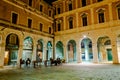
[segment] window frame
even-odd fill
[[[19,14],[16,12],[12,11],[11,14],[11,23],[13,24],[18,24],[19,20]],[[17,21],[14,23],[13,20],[13,14],[17,14]]]

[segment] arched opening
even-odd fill
[[[73,40],[71,40],[69,41],[67,47],[68,45],[68,62],[73,62],[77,60],[76,55],[76,42]]]
[[[109,38],[110,37],[104,36],[106,37],[100,37],[97,42],[98,50],[98,58],[100,62],[108,62],[112,61],[112,53],[111,42]]]
[[[27,60],[27,58],[32,59],[33,47],[33,41],[31,37],[26,37],[24,40],[23,46],[23,50],[22,59]]]
[[[6,43],[5,52],[4,61],[4,65],[9,65],[18,63],[17,62],[18,54],[19,44],[19,40],[17,35],[12,33],[13,34],[9,34],[6,39]]]
[[[47,45],[47,49],[46,58],[48,61],[51,57],[52,59],[52,45],[51,41],[48,41]]]
[[[56,58],[64,59],[62,58],[64,58],[64,54],[63,45],[61,41],[58,41],[56,45]]]
[[[85,62],[92,62],[93,61],[93,57],[92,46],[92,41],[88,38],[84,38],[81,43],[81,47],[82,55],[82,61]]]
[[[36,59],[37,61],[37,56],[39,56],[41,60],[42,59],[44,58],[43,55],[43,40],[38,40],[37,47],[36,55]]]

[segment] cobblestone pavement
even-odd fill
[[[120,80],[120,65],[110,64],[81,64],[83,63],[79,64],[76,63],[72,64],[63,64],[59,66],[55,66],[49,67],[51,66],[46,67],[42,66],[38,68],[31,68],[33,67],[28,68],[24,68],[20,69],[16,68],[8,68],[0,69],[0,80]]]

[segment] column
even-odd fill
[[[66,29],[66,17],[64,15],[63,19],[64,27],[63,27],[65,31]]]
[[[82,62],[81,59],[81,52],[80,54],[81,51],[79,41],[78,42],[76,46],[77,52],[76,50],[77,54],[77,61],[78,63]]]
[[[65,1],[63,1],[63,12],[65,12]]]
[[[68,62],[68,57],[67,46],[64,46],[64,56],[65,62]]]
[[[98,51],[97,46],[97,42],[95,42],[97,41],[93,42],[92,46],[93,54],[93,61],[94,63],[98,63]]]
[[[0,45],[1,49],[0,50],[0,68],[3,68],[4,64],[5,51],[5,43],[3,41]]]
[[[36,42],[38,41],[35,41],[33,45],[33,52],[32,57],[32,61],[36,60],[36,56],[37,48],[37,43]]]
[[[111,22],[113,20],[112,9],[112,3],[109,3],[109,16]]]
[[[76,13],[76,28],[78,28],[79,25],[78,18],[79,18],[78,13]],[[77,30],[78,30],[78,29]]]
[[[21,44],[19,45],[18,56],[17,63],[17,67],[20,67],[20,59],[22,58],[23,48],[23,44]]]
[[[117,49],[117,45],[116,41],[117,41],[115,37],[114,37],[112,38],[111,39],[111,43],[112,49],[113,61],[114,64],[118,64],[119,62]]]
[[[93,8],[90,9],[91,13],[91,23],[94,24],[94,13]],[[93,0],[91,0],[91,1],[92,1]]]
[[[79,5],[78,0],[74,0],[76,1],[76,6],[75,4],[77,10],[78,7],[78,3]]]

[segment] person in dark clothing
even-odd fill
[[[27,67],[30,66],[31,61],[29,57],[28,59],[27,57],[26,64]]]

